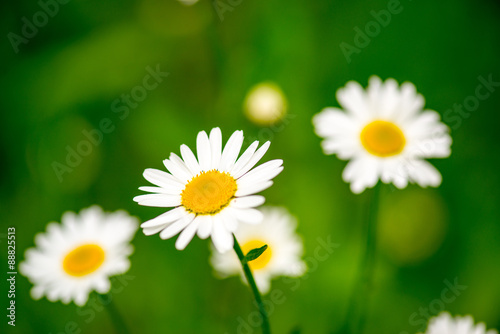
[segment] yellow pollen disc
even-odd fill
[[[407,143],[404,135],[400,128],[396,125],[394,123],[380,120],[376,120],[365,126],[361,132],[360,138],[362,144],[367,151],[372,154],[381,157],[388,157],[401,153]]]
[[[257,270],[262,269],[267,266],[271,259],[272,255],[272,251],[268,243],[268,248],[256,259],[252,261],[248,262],[249,266],[252,270]],[[266,243],[259,240],[252,240],[247,242],[241,247],[244,254],[246,254],[253,249],[263,247]]]
[[[103,249],[99,246],[95,244],[85,244],[74,249],[68,253],[65,257],[63,261],[63,268],[66,273],[72,276],[79,277],[87,275],[93,272],[99,268],[104,261],[105,257],[105,253]]]
[[[216,170],[210,170],[212,171],[202,172],[189,181],[181,195],[181,203],[188,211],[198,215],[212,215],[219,212],[228,205],[232,198],[234,198],[237,188],[236,180],[229,174],[225,172],[220,172]]]

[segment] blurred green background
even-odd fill
[[[337,106],[335,91],[349,80],[357,80],[365,87],[371,74],[413,82],[426,99],[426,107],[444,113],[474,95],[480,76],[500,82],[500,3],[489,0],[467,1],[402,0],[399,13],[347,62],[339,46],[343,42],[354,45],[355,27],[362,29],[375,18],[371,12],[386,9],[391,1],[221,1],[229,8],[220,19],[211,1],[202,0],[190,7],[173,0],[73,1],[59,5],[59,11],[15,52],[8,33],[22,34],[25,16],[30,22],[42,7],[34,1],[2,2],[2,41],[0,119],[2,253],[5,258],[7,226],[16,226],[18,262],[49,221],[59,221],[64,210],[78,211],[95,203],[110,212],[122,208],[146,221],[164,210],[137,206],[132,200],[146,182],[141,173],[148,167],[163,169],[162,160],[184,143],[194,148],[196,133],[220,125],[225,140],[236,129],[242,129],[248,138],[273,141],[265,159],[283,158],[285,170],[264,193],[269,204],[286,206],[300,220],[298,231],[303,237],[311,273],[297,281],[274,280],[272,287],[283,291],[286,300],[272,312],[271,321],[275,333],[288,333],[297,325],[305,333],[326,333],[341,326],[363,247],[363,214],[370,191],[356,197],[340,177],[346,163],[321,152],[319,139],[314,133],[310,118],[326,106]],[[500,245],[499,112],[500,92],[494,91],[466,116],[450,112],[444,120],[452,129],[452,157],[433,162],[444,175],[440,189],[420,189],[414,185],[400,191],[385,185],[380,216],[380,245],[374,291],[366,333],[417,333],[427,317],[419,312],[439,304],[446,280],[468,286],[453,302],[443,304],[452,314],[470,314],[490,327],[500,328]],[[234,333],[255,309],[248,288],[236,277],[224,280],[214,279],[209,262],[209,241],[196,239],[182,253],[174,249],[175,238],[164,242],[157,236],[145,237],[139,230],[135,239],[128,285],[113,297],[134,333]],[[97,312],[91,321],[73,305],[30,300],[28,279],[17,275],[17,333],[64,333],[67,321],[74,321],[83,333],[107,333],[113,331],[107,312]],[[241,109],[245,95],[254,84],[270,80],[279,85],[288,99],[288,115],[277,127],[262,128],[249,122]],[[110,118],[113,128],[71,172],[63,173],[61,183],[53,168],[53,161],[65,163],[68,147],[75,149],[86,138],[83,132],[98,128],[102,119]],[[113,103],[142,83],[148,67],[171,73],[135,107],[118,112]],[[329,238],[340,246],[326,260],[314,265],[314,254],[319,238]]]

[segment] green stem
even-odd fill
[[[98,294],[99,299],[100,299],[102,304],[106,306],[106,310],[107,309],[117,334],[131,334],[124,320],[113,301],[113,297],[109,293],[104,295]]]
[[[344,326],[341,332],[346,333],[362,334],[366,320],[368,307],[373,285],[373,278],[375,269],[377,242],[377,221],[379,204],[380,190],[380,186],[378,183],[372,191],[371,198],[369,203],[366,224],[366,247],[359,271],[357,282],[354,289]]]
[[[258,306],[259,311],[262,317],[262,334],[269,334],[271,333],[269,321],[267,312],[263,303],[261,295],[258,289],[256,284],[251,270],[247,263],[244,263],[243,260],[245,256],[242,251],[240,246],[235,236],[233,234],[234,240],[234,249],[242,265],[245,276],[249,284],[254,295],[254,297]]]
[[[363,265],[362,287],[365,298],[364,302],[361,300],[358,327],[358,333],[362,333],[366,320],[368,307],[372,290],[373,290],[373,280],[375,271],[377,244],[377,222],[379,205],[380,189],[380,185],[376,185],[372,193],[372,198],[369,207],[367,234],[367,245]]]

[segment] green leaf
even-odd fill
[[[264,251],[268,248],[268,245],[267,244],[263,246],[262,247],[253,249],[248,252],[245,256],[242,262],[245,264],[256,259],[262,255]]]

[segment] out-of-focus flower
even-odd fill
[[[392,183],[399,188],[405,188],[409,182],[416,183],[423,187],[440,185],[442,181],[441,175],[437,169],[424,159],[431,158],[446,158],[452,153],[450,148],[452,140],[449,134],[449,128],[441,122],[439,114],[431,110],[423,110],[424,102],[423,96],[417,93],[414,84],[407,82],[400,85],[393,79],[389,79],[384,82],[378,77],[374,76],[370,78],[366,91],[356,82],[352,81],[337,91],[337,99],[344,110],[330,107],[323,110],[313,118],[316,133],[324,139],[322,146],[325,154],[336,154],[341,160],[350,160],[343,172],[343,179],[351,184],[351,190],[355,193],[360,193],[366,189],[372,187],[380,180],[385,183]]]
[[[457,317],[453,318],[448,312],[443,312],[436,317],[431,318],[429,321],[428,327],[425,334],[498,334],[497,330],[486,330],[486,327],[484,323],[479,323],[475,326],[472,316]]]
[[[235,231],[235,235],[241,246],[243,253],[246,254],[252,249],[259,248],[267,244],[269,246],[260,257],[248,263],[253,272],[259,290],[263,293],[267,293],[270,288],[270,282],[274,277],[283,276],[295,277],[300,276],[306,271],[306,264],[300,259],[303,253],[303,247],[301,239],[295,232],[297,224],[296,220],[286,209],[277,207],[263,207],[261,210],[264,216],[263,223],[256,225],[242,225]],[[226,277],[240,274],[243,282],[245,279],[242,268],[237,255],[233,252],[227,252],[222,254],[214,251],[211,258],[211,263],[216,271],[217,276]]]
[[[184,5],[189,6],[193,5],[199,1],[197,0],[177,0]]]
[[[381,251],[392,261],[401,266],[418,264],[432,256],[441,246],[447,233],[449,220],[446,205],[438,191],[426,190],[416,187],[411,187],[403,192],[396,192],[386,193],[382,200],[378,217],[378,244]]]
[[[233,248],[233,234],[240,222],[252,224],[261,223],[262,213],[254,208],[263,204],[266,198],[255,194],[273,185],[271,180],[283,170],[282,160],[272,160],[252,169],[269,148],[270,142],[267,142],[257,150],[259,141],[253,142],[245,152],[238,158],[243,142],[243,131],[234,132],[222,151],[222,136],[219,128],[213,128],[209,137],[204,130],[197,135],[197,159],[187,145],[181,145],[181,158],[173,153],[163,162],[169,173],[154,169],[146,169],[143,176],[158,187],[139,187],[140,190],[154,193],[137,196],[133,199],[140,205],[158,207],[172,207],[174,208],[142,224],[146,236],[160,232],[161,239],[168,239],[181,232],[175,244],[177,249],[183,250],[196,234],[203,239],[210,237],[218,251],[223,252]]]
[[[39,299],[45,295],[47,299],[53,302],[60,300],[65,304],[74,301],[77,305],[82,306],[87,302],[90,292],[94,290],[100,293],[107,293],[110,289],[110,276],[126,273],[130,266],[129,255],[133,253],[133,247],[130,243],[138,228],[138,220],[124,211],[118,211],[111,213],[104,213],[98,205],[82,210],[78,215],[72,212],[67,212],[62,216],[61,223],[49,223],[45,233],[36,234],[35,240],[36,248],[29,248],[25,254],[25,261],[20,263],[20,272],[34,284],[30,295],[35,299]]]
[[[281,120],[286,115],[287,109],[287,102],[285,96],[280,87],[273,83],[269,82],[263,82],[265,83],[260,83],[252,87],[248,93],[244,101],[244,110],[247,117],[253,122],[258,125],[263,126],[271,125]]]

